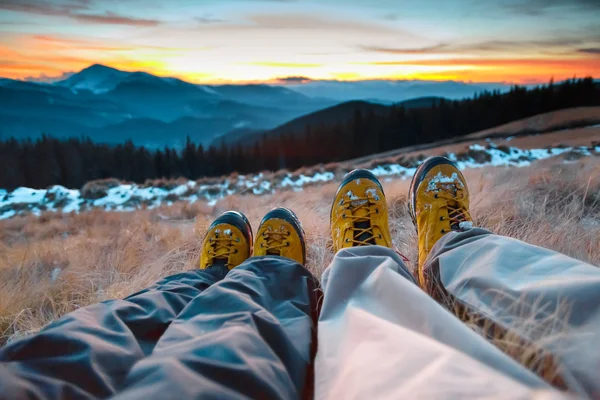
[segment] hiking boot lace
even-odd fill
[[[273,230],[269,227],[262,235],[265,239],[265,241],[261,243],[261,247],[265,249],[266,254],[275,255],[281,255],[282,249],[291,246],[287,239],[291,234],[291,233],[282,228],[281,230],[277,231]]]
[[[355,246],[366,246],[374,244],[375,236],[371,222],[371,216],[379,213],[378,209],[372,207],[376,204],[371,197],[356,197],[349,201],[344,201],[345,208],[347,211],[342,214],[342,218],[352,220],[353,239],[346,239],[346,243],[351,243]],[[364,209],[364,213],[360,213],[358,212]],[[381,238],[380,234],[377,238]]]
[[[458,232],[461,228],[461,222],[470,222],[471,218],[464,201],[465,197],[464,190],[459,182],[456,181],[450,185],[447,183],[436,183],[437,191],[434,198],[440,198],[446,200],[444,204],[440,208],[446,208],[447,210],[448,217],[441,216],[439,221],[447,221],[449,228],[443,228],[441,232],[442,234],[447,233],[453,230]]]
[[[234,248],[234,242],[239,242],[240,239],[227,234],[220,235],[219,233],[215,233],[213,237],[209,238],[210,247],[208,250],[209,264],[213,264],[213,260],[225,260],[225,266],[227,266],[230,256],[238,252],[238,250]]]

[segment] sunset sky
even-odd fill
[[[411,79],[530,83],[584,76],[600,77],[600,0],[495,0],[448,0],[444,1],[422,0],[162,0],[0,0],[0,76],[18,79],[50,79],[99,63],[125,70],[141,70],[163,76],[173,76],[199,83],[272,81],[288,77],[348,80],[375,79]]]

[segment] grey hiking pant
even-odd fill
[[[479,335],[421,290],[400,257],[391,249],[373,246],[341,250],[321,278],[325,297],[318,324],[318,350],[315,366],[316,398],[346,399],[497,398],[561,398],[562,394]],[[484,317],[486,324],[492,322],[497,334],[506,330],[551,353],[566,387],[579,395],[600,398],[600,269],[549,250],[477,229],[446,234],[433,248],[424,268],[439,272],[439,282],[452,302]]]
[[[304,267],[290,259],[278,257],[253,257],[231,271],[221,266],[187,272],[167,277],[147,289],[121,300],[111,300],[83,308],[66,315],[38,333],[0,348],[0,399],[14,400],[29,399],[190,399],[294,399],[303,396],[312,397],[314,354],[316,350],[316,320],[318,315],[319,283]]]

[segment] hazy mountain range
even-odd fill
[[[509,90],[511,86],[501,83],[468,83],[453,81],[389,80],[370,80],[350,82],[344,81],[312,81],[308,80],[301,83],[289,83],[286,87],[309,97],[325,97],[340,102],[351,100],[365,100],[385,104],[391,104],[417,98],[436,96],[453,100],[471,97],[478,92],[486,90],[496,90],[505,91]]]
[[[179,79],[159,77],[143,72],[126,72],[100,65],[93,65],[61,81],[50,83],[39,83],[0,79],[0,139],[14,137],[18,139],[35,138],[44,133],[57,137],[73,137],[86,136],[95,141],[109,143],[121,143],[129,139],[140,145],[155,147],[167,145],[176,146],[183,144],[188,135],[196,142],[206,145],[216,141],[233,139],[238,140],[247,133],[274,129],[302,116],[352,100],[367,100],[373,103],[390,104],[417,97],[436,96],[454,99],[468,97],[484,90],[509,88],[499,84],[470,84],[458,82],[398,81],[366,81],[358,82],[312,81],[282,85],[196,85]]]

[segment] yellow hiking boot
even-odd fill
[[[292,259],[303,265],[306,263],[306,254],[305,233],[299,220],[295,214],[290,210],[285,208],[276,208],[267,213],[263,219],[259,227],[254,247],[254,256],[265,256],[269,255],[285,257]]]
[[[369,170],[359,169],[349,173],[339,187],[333,203],[330,216],[331,232],[335,252],[348,247],[376,245],[392,248],[392,242],[389,228],[388,211],[385,197],[382,186],[375,176]]]
[[[453,162],[444,157],[431,157],[421,164],[415,173],[411,183],[409,195],[409,207],[411,216],[417,229],[419,250],[418,259],[418,278],[420,286],[430,292],[431,280],[427,273],[423,270],[423,266],[432,248],[438,240],[451,231],[458,231],[472,227],[472,221],[469,211],[469,192],[465,178]]]
[[[233,211],[228,211],[217,218],[210,226],[202,246],[202,251],[200,259],[200,269],[205,269],[214,265],[222,265],[232,269],[239,265],[250,257],[252,251],[251,247],[253,242],[252,229],[249,222],[245,216],[241,213]]]

